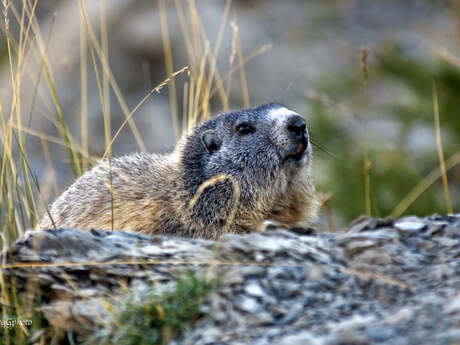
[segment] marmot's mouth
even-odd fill
[[[297,151],[296,151],[287,158],[293,157],[292,158],[297,161],[301,160],[304,156],[308,146],[308,140],[307,138],[303,136],[301,140]]]
[[[299,148],[294,154],[294,156],[302,155],[304,153],[306,148],[306,144],[303,142],[301,142],[299,146]]]

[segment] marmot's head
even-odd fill
[[[269,212],[271,200],[282,197],[291,180],[306,178],[310,176],[297,176],[308,174],[310,170],[308,166],[311,159],[311,152],[305,120],[296,113],[279,104],[271,103],[252,108],[229,112],[221,114],[195,128],[185,139],[182,153],[183,177],[186,190],[191,199],[195,196],[199,188],[205,181],[222,174],[228,175],[238,182],[241,193],[240,202],[244,207],[253,207],[255,198],[266,199],[259,208],[264,213]],[[227,184],[227,188],[219,190],[218,186],[206,188],[201,199],[202,208],[199,212],[211,212],[205,208],[211,208],[210,203],[217,202],[214,194],[229,193],[230,200],[232,195],[231,181],[219,183],[223,186]]]

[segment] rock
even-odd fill
[[[426,228],[426,224],[415,217],[410,217],[408,218],[404,218],[396,222],[395,223],[394,225],[397,230],[408,233],[413,232],[420,231]]]
[[[139,233],[99,231],[86,232],[70,229],[51,231],[28,231],[9,251],[3,277],[8,285],[14,281],[18,293],[31,297],[29,283],[33,282],[43,297],[41,307],[49,323],[58,329],[73,331],[76,338],[89,334],[94,327],[110,316],[108,305],[111,296],[123,295],[123,291],[141,293],[150,289],[153,281],[158,293],[169,290],[178,275],[189,270],[204,276],[219,277],[219,286],[204,303],[202,310],[209,316],[199,320],[183,337],[180,344],[316,344],[441,344],[459,342],[460,335],[460,215],[447,217],[435,216],[425,218],[407,217],[399,220],[367,218],[352,225],[350,231],[339,233],[316,233],[312,236],[279,229],[244,235],[227,235],[219,242],[164,236],[146,236]]]
[[[319,343],[315,341],[315,338],[311,333],[307,331],[303,331],[298,334],[294,335],[289,335],[284,337],[280,339],[278,344],[283,345],[303,345],[307,344],[314,345]]]
[[[446,305],[444,309],[444,313],[449,314],[460,313],[460,295],[456,295],[451,301],[450,304]]]
[[[247,284],[245,288],[245,291],[247,295],[258,297],[263,297],[265,294],[261,287],[258,283],[254,282]]]
[[[255,313],[260,309],[259,303],[253,298],[244,296],[239,297],[235,302],[236,309],[237,308],[245,312],[254,314]]]

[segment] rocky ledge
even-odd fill
[[[47,319],[53,326],[84,334],[110,316],[104,298],[127,288],[140,291],[153,284],[168,289],[179,272],[190,270],[209,276],[219,277],[219,288],[210,295],[203,306],[209,316],[198,321],[181,340],[180,344],[287,344],[460,344],[460,215],[452,216],[409,217],[396,220],[368,218],[360,219],[344,232],[324,233],[299,229],[283,230],[278,229],[246,235],[226,235],[219,242],[163,236],[145,236],[137,233],[98,231],[85,232],[69,229],[50,231],[31,231],[16,242],[6,257],[7,265],[3,267],[4,278],[15,280],[16,287],[25,297],[40,290],[42,309]],[[31,291],[31,284],[37,287]]]

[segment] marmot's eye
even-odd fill
[[[248,124],[245,123],[237,125],[236,130],[238,134],[242,135],[246,135],[254,132],[255,130],[255,128]]]

